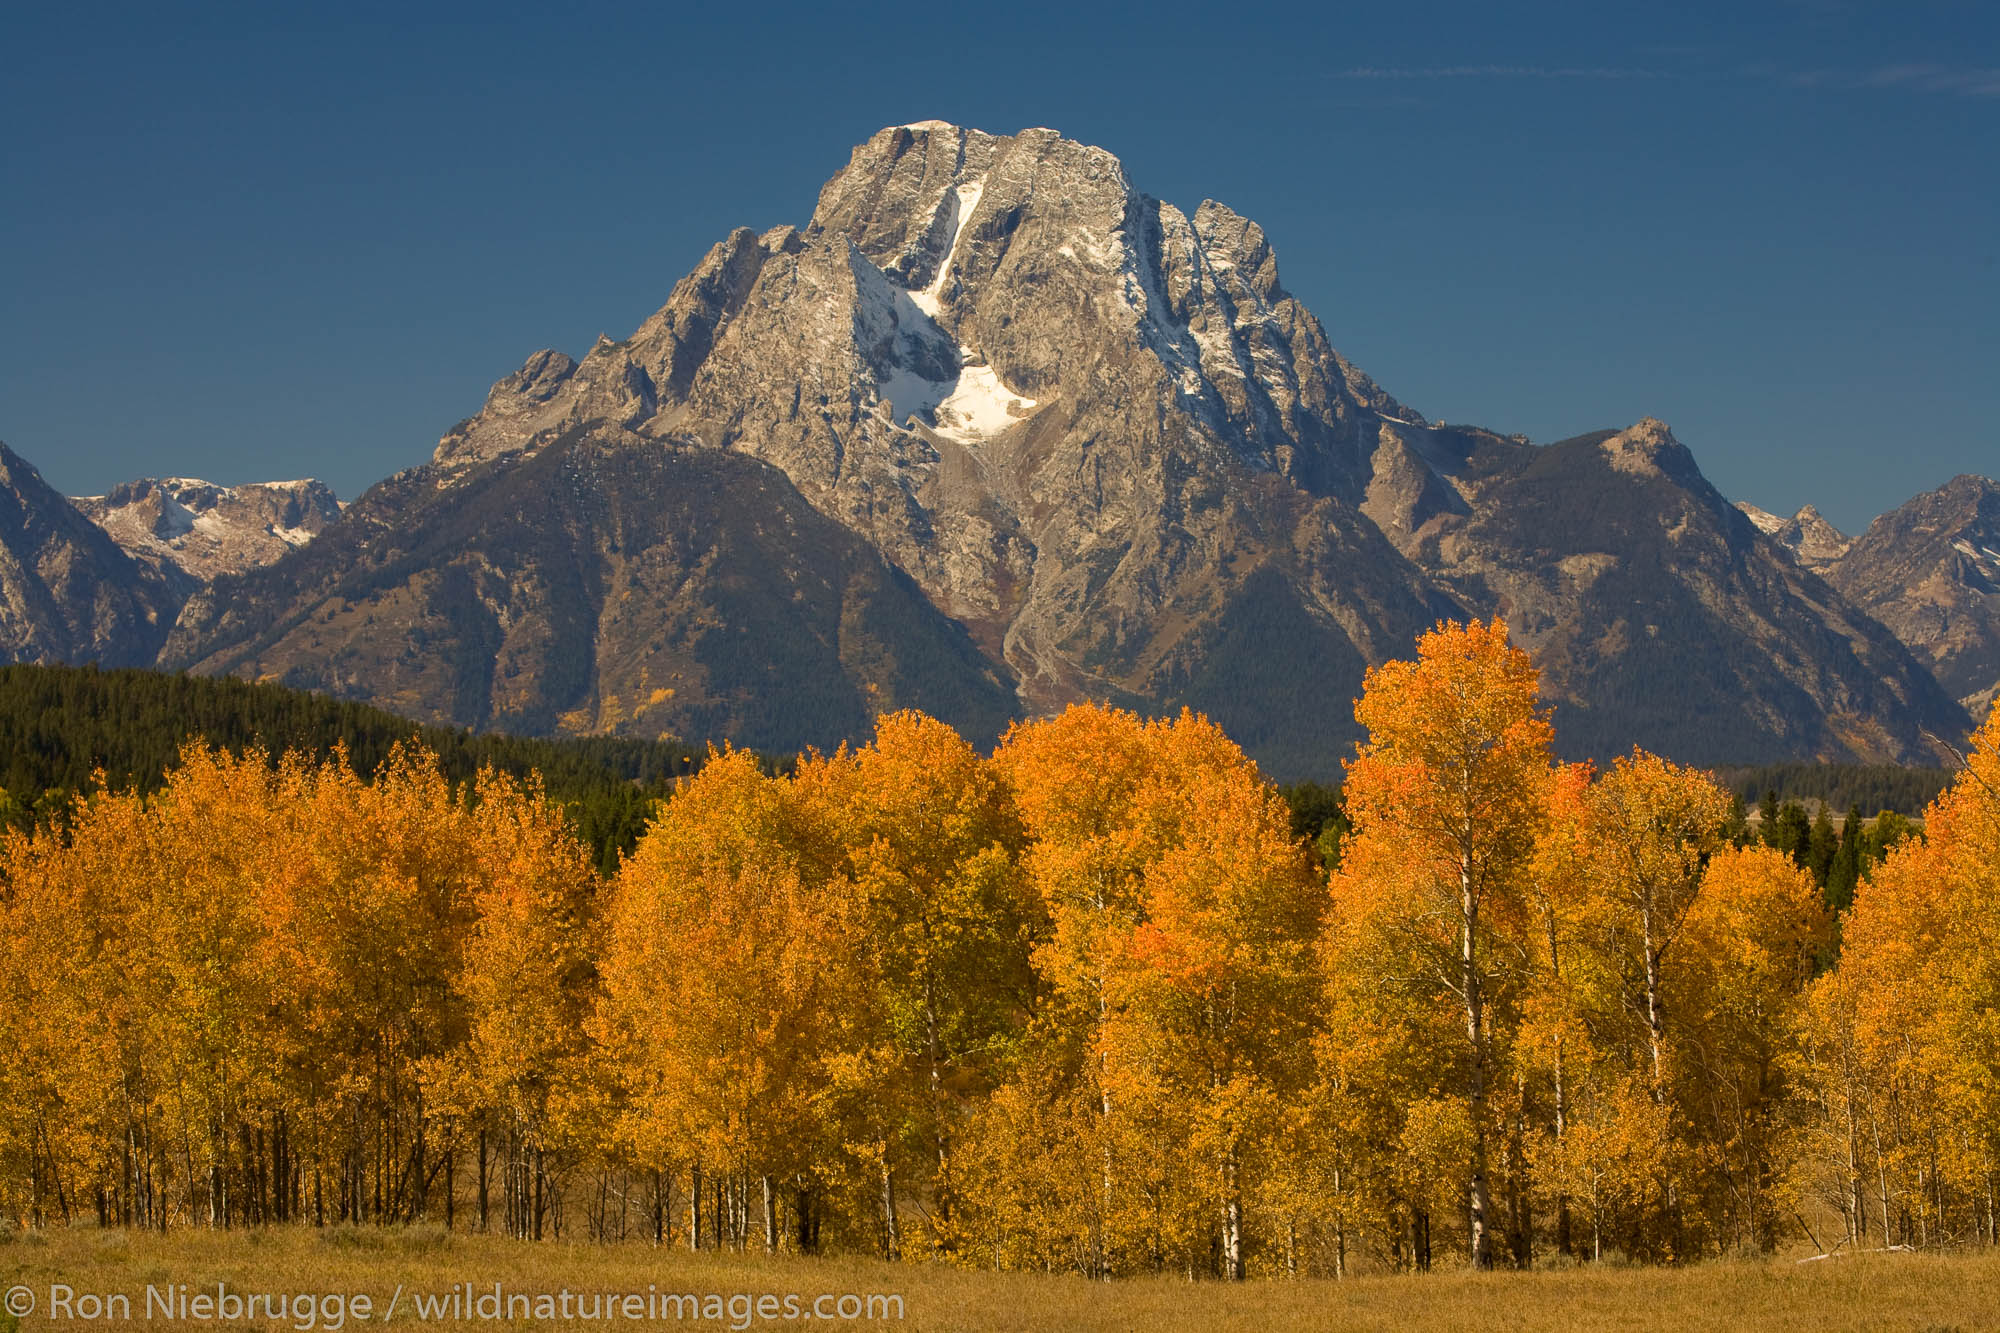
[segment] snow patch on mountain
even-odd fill
[[[240,573],[272,561],[309,541],[340,517],[341,503],[323,483],[310,479],[223,486],[195,477],[146,478],[119,486],[105,495],[76,498],[72,503],[130,554],[152,565],[205,581],[226,573]]]
[[[904,290],[856,251],[849,256],[856,283],[856,338],[875,364],[875,397],[888,406],[892,422],[905,429],[913,419],[943,437],[970,444],[992,437],[1028,415],[1040,404],[1006,386],[978,349],[955,342],[937,321],[942,309],[941,299],[966,223],[976,208],[984,187],[977,181],[946,191],[944,207],[950,210],[945,254],[929,285],[921,291]]]
[[[947,237],[943,255],[929,285],[923,291],[910,293],[911,301],[928,316],[934,319],[941,313],[941,297],[946,283],[955,263],[958,248],[967,224],[977,207],[984,190],[983,180],[958,185],[945,193],[940,205],[948,210]]]
[[[899,367],[878,381],[876,395],[888,405],[895,424],[905,427],[914,419],[945,438],[968,444],[991,438],[1030,415],[1039,403],[1007,387],[990,365],[982,363],[972,349],[959,346],[959,366],[948,378],[936,379]]]

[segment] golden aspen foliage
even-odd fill
[[[1177,835],[1143,874],[1143,915],[1108,977],[1109,1004],[1103,1040],[1108,1070],[1152,1127],[1152,1139],[1186,1143],[1194,1166],[1192,1201],[1219,1222],[1223,1277],[1244,1277],[1253,1237],[1246,1237],[1246,1208],[1276,1164],[1284,1109],[1310,1081],[1311,1010],[1317,988],[1313,951],[1326,900],[1291,832],[1287,808],[1230,741],[1208,721],[1184,713],[1177,721],[1148,727],[1161,781],[1148,794],[1171,808]],[[1180,1267],[1193,1237],[1182,1236]],[[1163,1242],[1156,1253],[1163,1267],[1169,1249]]]
[[[1021,1075],[988,1105],[974,1131],[980,1161],[1024,1163],[1033,1174],[1021,1183],[983,1176],[972,1183],[979,1232],[988,1250],[1011,1251],[1033,1266],[1062,1264],[1096,1277],[1140,1264],[1128,1247],[1147,1231],[1145,1209],[1121,1185],[1122,1112],[1104,1040],[1112,1002],[1111,973],[1141,917],[1143,871],[1165,838],[1143,793],[1151,781],[1145,722],[1129,712],[1077,704],[1053,719],[1018,724],[1009,731],[992,760],[1009,787],[1029,840],[1023,868],[1048,926],[1031,953],[1040,988]],[[1024,1219],[1003,1205],[987,1210],[986,1197],[1033,1199],[1065,1194],[1071,1201],[1057,1211]]]
[[[857,1151],[874,1159],[879,1172],[885,1250],[893,1259],[902,1249],[899,1195],[914,1190],[926,1247],[948,1255],[959,1246],[956,1156],[964,1118],[1007,1070],[1033,1002],[1034,980],[1028,954],[1041,917],[1018,865],[1024,837],[1010,794],[990,764],[948,725],[910,711],[879,717],[873,742],[863,749],[803,760],[794,781],[810,822],[839,853],[835,871],[847,879],[861,915],[860,931],[870,961],[868,1009],[880,1024],[866,1046],[841,1068],[865,1114],[850,1130]]]
[[[1365,1090],[1356,1156],[1366,1162],[1381,1225],[1412,1236],[1404,1262],[1427,1262],[1433,1192],[1416,1198],[1399,1185],[1394,1170],[1408,1105],[1448,1098],[1461,1102],[1467,1128],[1455,1186],[1466,1252],[1475,1267],[1492,1266],[1498,1225],[1491,1174],[1498,1147],[1511,1164],[1523,1155],[1493,1099],[1513,1080],[1508,1066],[1533,928],[1527,881],[1551,781],[1550,722],[1537,702],[1538,674],[1525,653],[1508,645],[1505,625],[1497,622],[1441,625],[1418,640],[1416,661],[1388,663],[1369,672],[1354,713],[1368,734],[1348,764],[1344,803],[1353,828],[1333,883],[1332,920],[1324,952],[1328,991],[1324,1064],[1335,1087]],[[1504,1172],[1509,1194],[1525,1189],[1524,1174]]]
[[[639,1162],[652,1169],[690,1168],[690,1194],[725,1177],[736,1190],[752,1179],[783,1180],[807,1218],[815,1196],[838,1184],[853,1167],[843,1153],[838,1092],[852,1082],[833,1077],[866,1028],[866,968],[861,905],[845,880],[823,874],[808,878],[815,859],[805,818],[789,781],[764,777],[747,751],[719,752],[666,808],[621,870],[607,913],[600,1035],[625,1080],[621,1136]],[[774,1200],[765,1210],[766,1244],[775,1243]]]
[[[994,759],[1012,789],[1030,840],[1025,869],[1050,924],[1033,960],[1045,990],[1022,1075],[991,1104],[981,1126],[983,1161],[1022,1161],[1022,1141],[1039,1145],[1033,1158],[1060,1176],[1027,1191],[987,1177],[980,1188],[995,1201],[980,1217],[988,1246],[1015,1250],[1032,1237],[1042,1262],[1072,1264],[1086,1273],[1210,1269],[1229,1279],[1245,1275],[1259,1239],[1249,1214],[1278,1158],[1271,1145],[1286,1103],[1306,1082],[1313,941],[1324,904],[1281,802],[1219,728],[1191,714],[1151,723],[1114,709],[1077,705],[1057,718],[1013,728]],[[1083,1206],[1026,1218],[1024,1199],[1075,1188],[1084,1162],[1091,1164]]]
[[[436,1109],[453,1141],[473,1143],[479,1170],[501,1169],[504,1218],[516,1234],[533,1234],[532,1196],[535,1176],[561,1175],[580,1161],[611,1146],[614,1082],[599,1063],[587,1029],[598,999],[597,879],[584,848],[535,782],[523,785],[489,771],[481,775],[466,833],[475,875],[472,905],[475,917],[456,987],[466,1011],[466,1037],[446,1061]]]
[[[462,809],[426,754],[396,753],[371,787],[355,778],[340,755],[323,765],[191,748],[157,795],[101,794],[79,807],[68,829],[9,844],[8,946],[23,956],[72,957],[75,967],[29,967],[15,979],[34,1011],[72,1014],[103,1063],[88,1069],[77,1056],[44,1065],[47,1099],[31,1113],[30,1210],[46,1177],[58,1210],[88,1187],[102,1219],[161,1226],[173,1217],[220,1226],[298,1219],[422,1216],[433,1182],[428,1098],[441,1058],[465,1036],[455,986],[472,909]],[[97,1161],[64,1160],[46,1122],[56,1106],[88,1103],[98,1144]]]
[[[1610,914],[1596,878],[1598,847],[1591,800],[1594,771],[1588,763],[1559,765],[1548,788],[1547,812],[1527,879],[1527,973],[1514,1052],[1525,1098],[1537,1109],[1524,1133],[1534,1203],[1551,1214],[1554,1247],[1561,1256],[1574,1254],[1574,1211],[1581,1206],[1593,1230],[1594,1250],[1601,1250],[1603,1201],[1607,1182],[1588,1165],[1594,1148],[1586,1140],[1573,1140],[1569,1131],[1591,1107],[1604,1069],[1599,1014],[1618,983],[1599,943],[1611,933]]]
[[[1813,876],[1775,849],[1724,847],[1709,860],[1697,899],[1686,916],[1678,963],[1669,988],[1670,1011],[1681,1016],[1676,1058],[1684,1068],[1678,1106],[1694,1148],[1702,1197],[1702,1224],[1718,1245],[1770,1250],[1789,1223],[1770,1184],[1782,1170],[1787,1084],[1783,1062],[1813,973],[1814,959],[1829,937],[1830,923]]]
[[[1705,773],[1638,750],[1619,758],[1592,789],[1602,888],[1620,947],[1627,957],[1631,1018],[1644,1028],[1641,1036],[1655,1099],[1670,1098],[1672,1036],[1666,980],[1684,924],[1702,889],[1707,861],[1723,843],[1723,830],[1730,808],[1728,795]]]
[[[1220,728],[1190,713],[1161,720],[1090,704],[1013,727],[990,759],[943,723],[909,711],[882,716],[869,743],[779,768],[725,749],[676,791],[610,882],[541,785],[486,774],[456,787],[423,750],[400,748],[365,782],[346,761],[189,747],[157,793],[92,791],[50,827],[0,840],[0,1221],[144,1228],[442,1222],[542,1238],[640,1236],[710,1247],[861,1251],[979,1266],[1220,1279],[1503,1262],[1681,1261],[1802,1241],[1840,1250],[2000,1241],[2000,713],[1975,738],[1965,768],[1833,922],[1812,876],[1776,850],[1728,842],[1729,797],[1705,774],[1637,750],[1604,769],[1555,763],[1533,664],[1497,622],[1441,626],[1368,676],[1338,820],[1348,831],[1330,877],[1293,833],[1292,811]]]
[[[0,891],[0,1076],[7,1093],[0,1101],[0,1165],[5,1167],[15,1218],[30,1225],[70,1220],[86,1204],[79,1191],[106,1166],[130,1115],[149,1114],[152,1094],[142,1067],[144,1010],[135,1010],[127,987],[130,903],[126,895],[131,860],[148,846],[142,810],[131,798],[99,798],[79,823],[93,822],[105,835],[66,846],[50,833],[5,833],[4,889]]]
[[[1902,841],[1857,893],[1843,924],[1839,968],[1818,981],[1799,1029],[1794,1060],[1809,1091],[1800,1127],[1804,1150],[1793,1175],[1805,1192],[1837,1200],[1851,1238],[1914,1245],[1971,1238],[2000,1239],[1994,1199],[2000,1188],[2000,984],[2000,706],[1972,740],[1962,771],[1924,814],[1924,837]]]

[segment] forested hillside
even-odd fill
[[[1727,767],[1717,771],[1718,780],[1747,804],[1755,804],[1769,791],[1782,801],[1812,802],[1839,812],[1855,806],[1872,816],[1883,809],[1915,817],[1949,785],[1954,772],[1945,768],[1895,765],[1862,765],[1797,762],[1746,767]]]
[[[539,773],[551,798],[567,808],[600,867],[608,872],[641,831],[654,801],[700,763],[700,751],[672,742],[597,737],[550,740],[424,726],[372,707],[269,684],[136,670],[102,670],[92,667],[15,665],[0,667],[0,820],[19,829],[62,816],[74,795],[93,786],[98,772],[112,789],[158,790],[187,742],[195,739],[237,754],[256,745],[273,758],[288,751],[323,760],[343,746],[356,773],[371,778],[396,744],[415,741],[435,756],[449,781],[462,785],[488,766],[520,779]]]

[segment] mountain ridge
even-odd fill
[[[0,442],[0,656],[15,662],[100,662],[110,667],[149,663],[164,642],[180,592],[156,571],[140,564],[45,481],[35,467]]]
[[[315,479],[224,485],[189,477],[146,478],[124,483],[101,496],[71,497],[71,503],[135,558],[159,571],[170,583],[184,584],[187,593],[223,574],[236,574],[273,560],[308,541],[340,517],[341,505],[331,489]]]
[[[1340,356],[1316,317],[1282,287],[1275,251],[1258,224],[1211,200],[1189,213],[1139,192],[1111,153],[1038,129],[1007,137],[925,121],[872,135],[828,181],[804,227],[739,228],[716,244],[629,338],[602,338],[579,359],[547,348],[495,383],[480,411],[444,433],[431,459],[374,487],[310,544],[195,591],[159,660],[168,667],[286,679],[459,725],[751,738],[769,750],[830,745],[861,732],[872,710],[924,699],[971,736],[1081,698],[1210,712],[1275,772],[1330,777],[1356,732],[1347,705],[1368,666],[1400,653],[1436,619],[1501,615],[1548,660],[1547,687],[1578,753],[1602,755],[1636,741],[1691,759],[1907,758],[1924,753],[1923,732],[1962,733],[1966,714],[1905,646],[1713,490],[1686,448],[1655,420],[1550,445],[1427,420]]]
[[[1874,520],[1828,571],[1829,582],[1901,636],[1967,708],[1981,714],[2000,697],[2000,481],[1963,473],[1935,490],[1921,493]]]

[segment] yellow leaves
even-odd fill
[[[1628,897],[1675,923],[1691,905],[1700,882],[1703,863],[1722,843],[1723,827],[1730,813],[1730,797],[1708,774],[1635,749],[1631,756],[1621,756],[1591,791],[1591,803],[1599,845],[1608,857],[1614,895]]]
[[[1603,1225],[1617,1209],[1643,1206],[1667,1198],[1667,1186],[1675,1171],[1677,1153],[1670,1109],[1652,1100],[1642,1079],[1631,1079],[1603,1091],[1583,1113],[1571,1121],[1562,1136],[1539,1135],[1532,1151],[1539,1193],[1550,1202],[1561,1199],[1595,1225]]]
[[[1858,895],[1837,972],[1811,980],[1833,947],[1814,881],[1777,852],[1725,844],[1728,799],[1705,775],[1636,750],[1605,770],[1555,764],[1532,665],[1497,623],[1438,627],[1412,660],[1372,671],[1344,800],[1354,828],[1329,883],[1310,867],[1282,801],[1220,729],[1192,714],[1161,720],[1089,705],[1015,727],[990,760],[941,722],[907,711],[880,716],[873,739],[772,776],[747,752],[712,751],[606,887],[542,790],[490,776],[456,792],[421,751],[399,751],[369,784],[345,766],[191,751],[157,797],[103,794],[78,810],[71,838],[7,836],[0,854],[0,1170],[107,1180],[135,1117],[194,1160],[171,1162],[178,1197],[205,1197],[207,1171],[238,1171],[239,1137],[283,1111],[293,1149],[341,1189],[398,1188],[410,1156],[484,1132],[505,1138],[510,1182],[531,1152],[545,1186],[584,1163],[700,1168],[734,1188],[768,1173],[839,1236],[870,1236],[888,1179],[909,1246],[966,1262],[1053,1265],[1095,1273],[1200,1267],[1245,1235],[1249,1265],[1276,1266],[1276,1235],[1306,1246],[1428,1222],[1457,1235],[1483,1180],[1491,1220],[1573,1213],[1603,1244],[1652,1258],[1771,1239],[1775,1180],[1853,1212],[1862,1155],[1883,1198],[1918,1215],[1973,1198],[2000,1152],[2000,766],[2000,716],[1982,732],[1969,769]]]
[[[1449,1216],[1464,1196],[1463,1166],[1474,1148],[1474,1126],[1464,1100],[1425,1098],[1408,1104],[1396,1142],[1395,1179],[1400,1192],[1429,1210]]]
[[[745,752],[722,752],[672,801],[626,863],[614,891],[602,968],[606,999],[599,1028],[632,1080],[625,1136],[647,1163],[662,1166],[681,1153],[717,1169],[757,1161],[772,1169],[805,1169],[826,1137],[828,1063],[860,1020],[862,952],[857,904],[838,882],[806,878],[812,850],[808,815],[791,783],[764,776]]]
[[[1015,726],[994,757],[1026,825],[1026,874],[1051,921],[1051,932],[1035,956],[1037,973],[1053,995],[1034,1034],[1041,1042],[1029,1057],[1039,1093],[1002,1089],[993,1106],[1012,1108],[1013,1121],[983,1117],[989,1150],[1010,1155],[1023,1136],[1061,1134],[1043,1150],[1054,1161],[1096,1161],[1100,1181],[1119,1180],[1066,1222],[1073,1245],[1083,1230],[1096,1236],[1086,1272],[1122,1265],[1121,1253],[1185,1253],[1200,1233],[1197,1212],[1247,1197],[1272,1167],[1269,1137],[1279,1107],[1306,1085],[1315,980],[1312,947],[1326,903],[1279,799],[1218,727],[1194,714],[1148,722],[1120,710],[1078,706],[1053,719]],[[1054,1242],[1045,1227],[1007,1211],[1008,1222]],[[1087,1115],[1055,1114],[1063,1106],[1092,1108]]]
[[[1802,1057],[1829,1101],[1854,1108],[1882,1138],[1877,1177],[1906,1189],[1940,1167],[1948,1185],[1974,1200],[1982,1199],[2000,1140],[2000,933],[2000,707],[1975,736],[1965,767],[1926,812],[1924,837],[1900,842],[1874,875],[1857,888],[1853,907],[1843,922],[1839,971],[1817,983],[1811,1017],[1801,1027]]]
[[[577,1064],[590,974],[589,913],[595,881],[562,819],[539,794],[486,774],[472,802],[452,790],[427,752],[403,746],[364,784],[338,753],[325,763],[252,751],[239,757],[191,745],[157,795],[104,794],[78,810],[66,843],[52,836],[9,844],[5,875],[17,890],[4,915],[6,950],[21,952],[13,979],[38,1013],[95,1043],[89,1060],[45,1046],[33,1060],[48,1078],[25,1112],[88,1126],[101,1153],[144,1125],[183,1146],[181,1209],[238,1207],[210,1188],[208,1171],[234,1173],[249,1141],[283,1120],[290,1150],[333,1172],[345,1153],[418,1134],[424,1121],[444,1141],[453,1118],[493,1104],[545,1113],[554,1086]],[[383,1183],[383,1207],[408,1208],[394,1179]],[[59,937],[35,925],[56,907],[67,924]]]
[[[1540,792],[1531,776],[1546,768],[1551,726],[1545,713],[1537,709],[1538,674],[1526,653],[1508,646],[1503,622],[1443,623],[1419,639],[1417,660],[1389,662],[1368,672],[1354,714],[1368,736],[1351,762],[1343,798],[1357,829],[1383,818],[1418,835],[1422,846],[1445,852],[1467,837],[1470,824],[1485,824],[1488,838],[1530,834]]]
[[[597,942],[593,912],[597,881],[581,845],[573,838],[559,812],[542,799],[540,791],[489,773],[481,777],[467,830],[473,869],[472,906],[476,922],[467,940],[456,987],[468,1011],[467,1041],[453,1053],[451,1075],[463,1081],[457,1109],[466,1114],[490,1107],[516,1123],[547,1129],[544,1138],[571,1147],[601,1112],[577,1095],[606,1081],[585,1066],[593,1049],[585,1031],[596,997]]]
[[[1711,858],[1703,874],[1700,893],[1686,921],[1688,965],[1703,972],[1712,991],[1708,1003],[1725,1006],[1745,1015],[1779,1014],[1811,977],[1815,954],[1826,941],[1830,921],[1811,875],[1777,850],[1755,845],[1746,848],[1724,847]]]

